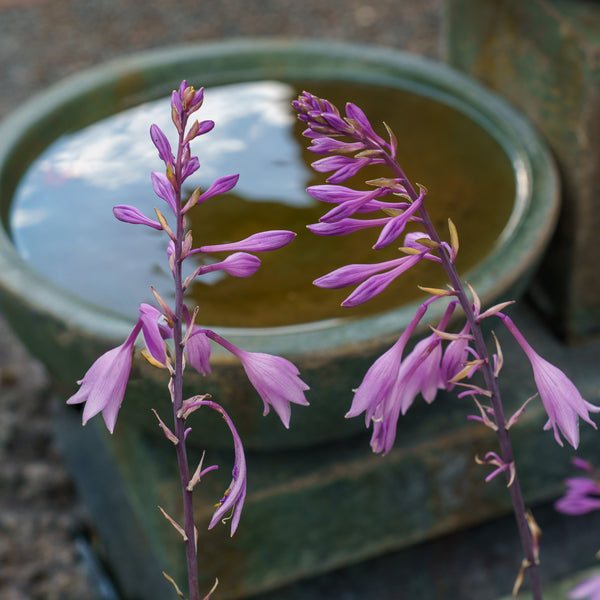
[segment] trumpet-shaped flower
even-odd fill
[[[290,403],[308,406],[304,393],[309,387],[299,376],[299,372],[295,365],[285,358],[268,354],[244,351],[238,348],[211,330],[205,330],[208,337],[219,344],[230,352],[240,360],[249,380],[264,402],[264,415],[269,414],[269,407],[273,408],[280,418],[285,427],[289,428],[291,412]]]
[[[548,416],[548,420],[544,427],[545,431],[552,428],[556,442],[562,447],[563,443],[558,430],[576,450],[579,443],[579,435],[578,418],[582,419],[597,429],[596,424],[590,419],[589,412],[599,412],[600,408],[584,400],[573,382],[559,369],[538,355],[529,344],[510,318],[499,312],[498,315],[515,338],[525,353],[531,364],[536,385],[545,410]]]
[[[139,320],[132,332],[122,345],[110,350],[98,358],[79,382],[80,387],[78,391],[67,400],[67,404],[74,404],[85,403],[82,418],[84,426],[90,418],[101,412],[108,430],[113,433],[119,409],[123,400],[130,372],[135,341],[142,327],[142,323]]]

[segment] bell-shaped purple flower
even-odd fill
[[[248,352],[238,348],[211,330],[205,330],[209,338],[218,343],[240,360],[248,378],[264,402],[264,415],[269,414],[269,407],[273,408],[280,418],[285,427],[289,428],[291,412],[290,403],[308,406],[304,393],[310,387],[300,379],[298,370],[293,363],[284,358],[264,353]]]
[[[589,412],[599,412],[600,408],[584,400],[573,382],[559,369],[538,355],[529,344],[510,318],[499,312],[498,315],[515,338],[525,353],[531,364],[536,385],[545,410],[548,416],[548,420],[544,427],[545,430],[552,428],[556,442],[562,447],[563,443],[558,430],[576,450],[579,444],[579,435],[578,418],[582,419],[597,429],[596,424],[590,419]]]
[[[130,372],[135,341],[142,327],[139,320],[133,331],[122,345],[110,350],[98,358],[79,382],[80,386],[79,390],[67,400],[67,404],[74,404],[85,403],[82,418],[84,426],[90,418],[101,412],[108,430],[113,433],[119,409],[123,400]]]
[[[405,347],[425,313],[428,305],[434,300],[430,299],[420,306],[411,322],[391,348],[378,358],[369,369],[355,393],[351,407],[345,416],[348,418],[357,416],[364,411],[366,426],[373,422],[372,446],[375,452],[388,452],[394,443],[398,418],[402,402],[402,390],[399,384],[403,360],[403,354]]]

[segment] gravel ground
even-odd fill
[[[0,118],[5,117],[19,102],[65,76],[123,54],[153,47],[234,37],[275,35],[334,39],[392,46],[433,57],[440,57],[440,25],[443,0],[177,0],[0,0]],[[5,600],[95,600],[111,596],[99,585],[79,540],[92,533],[86,515],[52,442],[52,413],[48,378],[40,364],[30,358],[0,317],[0,445],[0,599]]]

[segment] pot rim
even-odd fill
[[[438,98],[472,119],[494,137],[511,161],[515,177],[515,208],[492,252],[479,264],[463,275],[479,293],[483,302],[488,302],[515,283],[538,262],[556,225],[559,205],[559,179],[552,157],[545,144],[529,122],[504,100],[490,92],[470,77],[442,63],[396,49],[348,43],[297,39],[249,38],[155,49],[119,58],[71,76],[33,97],[0,123],[0,186],[24,137],[31,136],[37,123],[61,110],[75,99],[88,97],[109,85],[121,86],[127,91],[131,86],[148,84],[158,98],[184,78],[208,86],[267,77],[333,79],[399,87]],[[50,315],[68,326],[119,344],[131,330],[134,320],[82,300],[40,275],[17,252],[10,239],[7,215],[11,199],[3,199],[0,192],[3,225],[0,229],[0,288],[24,302],[33,311]],[[407,305],[374,315],[358,318],[344,316],[304,324],[265,328],[212,328],[248,350],[291,354],[366,343],[398,331],[409,322],[419,304],[418,300]],[[445,307],[436,302],[428,312],[428,321],[439,317]],[[126,108],[142,100],[141,95],[129,92]],[[152,81],[159,74],[164,75],[165,84],[159,87]],[[202,69],[213,63],[212,72],[202,75]],[[223,68],[214,70],[215,63]]]

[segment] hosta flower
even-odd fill
[[[575,477],[566,479],[567,490],[564,496],[559,499],[555,504],[555,508],[562,513],[573,515],[580,515],[600,509],[600,484],[596,481],[587,477]]]
[[[247,352],[238,349],[235,354],[240,360],[248,378],[264,402],[264,415],[268,414],[270,405],[275,410],[285,427],[289,428],[291,412],[290,403],[302,405],[309,405],[303,393],[310,388],[300,379],[298,369],[289,361],[281,357],[262,353]]]
[[[600,574],[591,577],[578,584],[578,585],[569,592],[569,598],[573,600],[581,600],[585,599],[590,600],[600,600]]]
[[[373,423],[373,433],[371,443],[374,452],[388,453],[393,445],[395,439],[397,423],[402,403],[401,373],[403,353],[407,343],[426,311],[430,300],[420,306],[411,322],[391,348],[376,360],[367,372],[360,385],[356,390],[350,409],[346,414],[347,418],[354,417],[364,412],[366,425]]]
[[[135,341],[142,327],[142,323],[138,321],[133,331],[122,345],[110,350],[98,358],[79,382],[80,387],[78,391],[67,400],[67,404],[85,403],[82,419],[84,426],[90,418],[101,412],[108,430],[113,433],[119,409],[123,400],[130,372]]]
[[[563,445],[559,430],[570,444],[576,449],[579,443],[579,435],[578,418],[582,419],[597,429],[596,424],[590,419],[589,412],[599,412],[600,408],[584,400],[573,382],[559,369],[538,355],[528,343],[509,317],[498,312],[505,325],[515,338],[525,353],[532,366],[536,385],[545,410],[548,416],[548,420],[544,427],[545,430],[552,428],[555,439],[559,445]]]
[[[273,408],[280,418],[285,427],[289,428],[291,412],[290,403],[307,406],[308,403],[303,393],[309,389],[308,385],[300,379],[298,370],[295,365],[285,358],[263,353],[249,352],[241,350],[211,330],[205,330],[209,338],[220,344],[240,360],[249,380],[264,402],[264,415],[269,414],[269,407]]]

